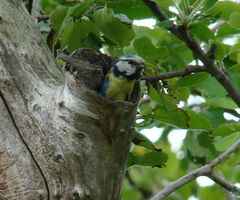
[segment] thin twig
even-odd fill
[[[235,190],[236,188],[236,186],[228,182],[223,178],[218,175],[215,174],[215,173],[211,173],[207,175],[209,178],[213,180],[213,181],[221,186],[227,190],[231,192]]]
[[[150,0],[143,0],[145,3],[152,11],[158,19],[160,21],[167,21],[168,19],[168,17],[162,12],[154,1]],[[172,22],[172,25],[167,29],[169,30],[174,34],[178,35],[177,34],[177,28]]]
[[[231,192],[235,189],[236,189],[236,187],[229,184],[227,185],[225,180],[224,184],[222,179],[221,181],[220,178],[219,177],[215,178],[217,177],[212,173],[212,168],[221,163],[228,158],[234,152],[240,148],[240,140],[237,141],[237,142],[233,144],[230,148],[209,163],[199,168],[194,170],[182,177],[176,181],[172,183],[171,183],[164,188],[152,198],[149,200],[162,200],[164,199],[173,192],[184,185],[200,176],[207,176],[214,179],[214,177],[216,181],[219,181],[220,179],[220,182],[216,182],[218,183],[222,183],[221,185],[227,190]]]
[[[228,159],[229,155],[236,151],[240,146],[240,140],[239,140],[235,143],[231,146],[231,147],[221,154],[216,158],[213,160],[208,164],[210,168],[211,167],[212,168],[221,163],[225,160]]]
[[[227,74],[226,74],[222,71],[215,65],[214,60],[209,59],[196,40],[188,30],[186,26],[177,26],[172,23],[172,25],[167,29],[173,34],[180,39],[185,42],[187,46],[191,49],[194,55],[200,60],[201,60],[204,65],[208,68],[208,72],[223,86],[228,93],[228,94],[236,103],[240,108],[240,93],[239,93],[231,82]],[[169,20],[168,18],[162,11],[154,1],[150,0],[143,0],[148,7],[150,8],[157,18],[161,21]]]
[[[141,80],[146,80],[151,82],[155,82],[156,81],[168,79],[176,77],[183,77],[189,75],[193,74],[191,73],[202,72],[206,72],[207,70],[208,69],[204,66],[198,65],[188,65],[186,69],[183,71],[179,71],[166,73],[158,76],[153,77],[145,76],[142,77]]]
[[[230,183],[224,179],[224,178],[219,175],[216,174],[212,172],[206,176],[210,177],[209,178],[213,180],[213,181],[221,186],[226,189],[226,196],[227,200],[235,200],[239,199],[240,188]]]

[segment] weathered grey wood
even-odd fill
[[[8,196],[6,189],[0,190],[0,199],[17,199],[21,200],[36,199],[51,199],[115,200],[119,199],[120,189],[130,144],[131,134],[137,106],[130,103],[108,101],[86,87],[69,73],[64,74],[57,65],[27,13],[24,7],[19,0],[0,0],[0,90],[2,94],[0,100],[0,151],[0,189],[1,189],[1,172],[2,166],[9,165],[8,159],[3,156],[8,155],[19,155],[19,161],[10,166],[11,173],[18,174],[24,165],[24,177],[16,177],[10,186],[13,190],[13,196]],[[27,192],[17,193],[24,187],[16,183],[24,183]],[[11,181],[9,176],[3,181]],[[26,186],[33,182],[32,187]],[[22,194],[26,195],[23,199]]]
[[[39,169],[33,159],[30,153],[23,142],[14,124],[14,122],[9,114],[7,109],[0,97],[0,162],[0,200],[11,199],[25,199],[26,197],[30,199],[47,199],[47,195],[45,185],[43,178],[39,172]]]

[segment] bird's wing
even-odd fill
[[[107,95],[106,94],[106,92],[109,86],[109,78],[108,74],[107,74],[103,83],[99,91],[99,93],[103,96]]]

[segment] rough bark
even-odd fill
[[[63,73],[56,63],[31,20],[20,0],[0,0],[0,200],[22,199],[54,199],[115,200],[119,199],[120,188],[131,140],[131,133],[136,111],[136,104],[124,102],[114,102],[108,101],[100,96],[94,91],[87,88],[69,72]]]

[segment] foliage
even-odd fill
[[[148,66],[145,75],[153,77],[166,73],[183,70],[190,64],[199,64],[199,62],[186,44],[167,30],[173,23],[179,26],[184,25],[198,41],[206,53],[213,43],[217,45],[215,64],[229,75],[232,84],[240,91],[240,50],[239,34],[240,24],[240,4],[231,1],[203,0],[159,0],[155,1],[170,19],[162,22],[157,21],[156,25],[151,28],[133,25],[133,20],[156,18],[142,0],[87,0],[82,2],[71,0],[40,0],[42,11],[49,16],[49,22],[39,24],[40,30],[44,29],[44,35],[50,48],[54,51],[58,48],[67,48],[69,52],[84,47],[89,47],[98,51],[102,49],[106,53],[112,56],[119,56],[123,54],[134,53],[138,54],[144,58]],[[236,104],[229,96],[220,83],[206,72],[202,72],[183,77],[176,77],[162,81],[152,82],[142,81],[143,98],[140,102],[132,149],[128,161],[130,176],[140,186],[151,193],[159,191],[167,182],[175,180],[197,166],[205,164],[230,147],[236,140],[240,139],[240,124],[234,120],[225,118],[226,113],[230,114],[239,121],[239,115]],[[191,195],[203,199],[209,197],[213,200],[227,199],[227,194],[216,184],[210,187],[200,187],[195,181],[178,190],[167,199],[188,199]],[[217,169],[231,182],[236,183],[240,179],[239,167],[238,163],[232,160],[223,164]],[[143,191],[131,183],[128,176],[124,182],[122,196],[123,200],[133,199],[138,200],[146,198]],[[176,152],[171,150],[171,145],[167,138],[173,129],[187,129],[187,135],[180,150]],[[140,134],[142,129],[157,127],[163,130],[160,139],[153,144],[149,140]],[[202,101],[191,101],[188,99],[196,99],[201,97]]]

